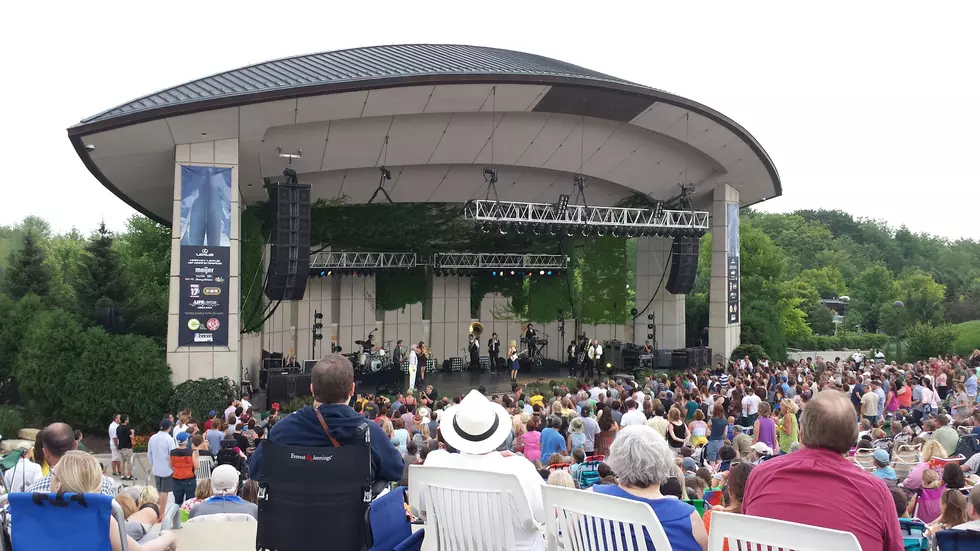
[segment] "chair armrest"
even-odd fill
[[[393,551],[416,551],[420,549],[424,536],[425,530],[422,528],[413,533],[404,540],[395,546]]]

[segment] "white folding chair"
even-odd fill
[[[202,516],[193,518],[184,523],[180,530],[174,532],[177,537],[177,548],[184,551],[247,550],[255,549],[257,522],[251,515],[216,514]]]
[[[489,549],[510,551],[515,549],[515,530],[520,529],[526,532],[543,535],[543,526],[535,521],[521,483],[514,475],[463,469],[412,465],[409,470],[410,486],[410,505],[425,516],[426,549],[441,551],[469,551],[475,549]]]
[[[898,483],[899,482],[903,481],[909,474],[912,469],[916,466],[917,462],[907,462],[900,457],[896,456],[896,457],[892,464],[896,474]]]
[[[901,459],[903,462],[910,463],[919,463],[919,452],[921,448],[921,445],[914,445],[906,444],[904,445],[899,445],[894,454],[897,459]]]
[[[873,455],[875,449],[867,448],[857,449],[854,456],[854,461],[860,465],[864,470],[870,472],[875,469]]]
[[[656,551],[672,551],[672,547],[660,522],[649,505],[636,501],[575,489],[546,485],[542,489],[546,519],[546,532],[548,551],[594,551],[646,549],[644,528],[649,535]]]
[[[212,457],[208,456],[201,456],[199,459],[199,465],[196,471],[196,478],[200,483],[200,481],[209,479],[212,469],[214,461]]]
[[[753,550],[778,549],[800,551],[862,551],[858,540],[852,533],[796,523],[758,517],[716,511],[712,512],[707,551],[723,551],[724,543],[727,537],[730,550]]]

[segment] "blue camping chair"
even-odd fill
[[[128,540],[125,534],[125,519],[120,506],[110,497],[99,494],[45,493],[14,493],[9,495],[11,526],[11,542],[13,549],[43,549],[47,551],[107,551],[111,549],[110,536],[108,529],[110,515],[115,516],[120,534],[123,551],[128,551]]]
[[[904,551],[929,551],[928,538],[923,535],[926,528],[925,524],[919,520],[913,519],[899,518],[900,526],[902,531],[904,547]]]
[[[372,501],[368,513],[373,540],[373,545],[370,551],[420,551],[424,530],[419,530],[413,534],[411,524],[407,518],[404,505],[405,501],[405,487],[399,487]]]
[[[975,551],[980,548],[980,531],[968,530],[953,530],[943,530],[936,533],[935,537],[936,547],[938,551]]]

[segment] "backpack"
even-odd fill
[[[980,435],[972,433],[960,436],[953,454],[955,456],[961,453],[964,458],[964,462],[980,451]]]
[[[580,489],[586,489],[598,483],[600,479],[598,472],[599,461],[588,461],[590,462],[583,463],[581,468],[578,472],[577,481]]]

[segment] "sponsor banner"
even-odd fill
[[[227,346],[229,339],[228,315],[229,309],[230,246],[230,190],[231,170],[227,168],[182,166],[181,243],[180,252],[179,319],[178,346]]]
[[[739,249],[740,245],[739,232],[739,206],[735,204],[728,204],[727,215],[728,242],[727,271],[727,300],[728,324],[740,323],[740,254]]]

